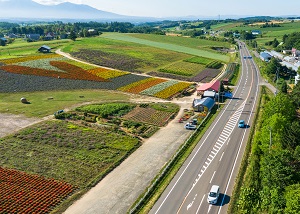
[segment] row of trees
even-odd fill
[[[252,143],[252,149],[251,156],[244,180],[244,184],[238,202],[237,213],[279,213],[292,214],[300,213],[300,137],[300,122],[296,115],[296,111],[300,106],[300,84],[297,84],[290,96],[280,93],[269,101],[264,107],[262,116],[260,120],[260,125]]]
[[[150,33],[163,34],[165,33],[155,27],[147,26],[137,26],[131,23],[127,22],[112,22],[108,23],[92,22],[87,22],[67,23],[59,22],[38,24],[23,26],[15,24],[5,23],[0,24],[0,34],[8,34],[10,33],[22,35],[29,34],[38,34],[43,35],[49,32],[54,33],[58,35],[64,34],[70,32],[81,33],[86,34],[87,30],[93,29],[97,32],[111,32],[132,33]]]

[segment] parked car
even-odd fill
[[[246,125],[245,124],[244,120],[240,120],[238,124],[238,127],[241,128],[245,128]]]
[[[189,123],[186,123],[184,127],[187,129],[192,130],[194,130],[198,127],[195,125],[193,125]]]
[[[207,202],[211,204],[216,204],[218,200],[220,192],[220,187],[217,185],[213,185],[211,188],[210,192],[208,193]]]

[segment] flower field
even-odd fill
[[[190,83],[184,82],[180,82],[178,83],[173,85],[153,95],[156,97],[162,98],[165,99],[169,98],[175,95],[181,91],[185,89],[191,85]]]
[[[75,188],[71,185],[64,182],[55,181],[54,179],[47,179],[40,176],[27,174],[16,170],[7,169],[0,167],[0,213],[49,213],[50,210],[57,205],[74,191]]]
[[[123,117],[124,119],[138,122],[142,122],[154,125],[161,127],[168,123],[168,122],[170,118],[174,113],[173,112],[169,112],[156,110],[152,108],[146,107],[148,108],[137,107],[136,108],[127,114]]]
[[[0,88],[0,92],[21,91],[32,91],[70,89],[101,89],[118,90],[130,93],[146,95],[166,99],[171,97],[184,89],[183,86],[187,88],[192,84],[183,83],[179,84],[180,81],[174,80],[168,80],[156,77],[143,76],[139,75],[131,74],[125,71],[98,67],[91,65],[86,65],[83,63],[72,61],[56,54],[48,54],[44,55],[39,55],[0,60]],[[200,64],[188,63],[194,65],[198,66]],[[170,87],[176,84],[177,84],[175,87]],[[87,80],[90,82],[83,82]]]
[[[86,71],[94,75],[95,75],[104,79],[110,79],[125,75],[129,74],[129,72],[122,71],[118,70],[114,70],[103,68],[93,68],[95,69],[90,69]]]

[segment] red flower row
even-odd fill
[[[58,78],[73,79],[82,80],[86,80],[103,82],[107,82],[109,80],[105,80],[105,79],[92,74],[79,67],[69,64],[65,62],[57,61],[51,61],[50,64],[66,72],[61,72],[43,69],[27,67],[25,66],[14,65],[10,65],[2,66],[1,69],[5,71],[13,73],[29,75],[44,76]]]
[[[74,187],[71,185],[64,182],[60,182],[53,179],[47,179],[40,176],[27,174],[16,170],[6,169],[0,167],[0,213],[47,213],[60,202],[74,191]]]

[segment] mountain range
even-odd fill
[[[90,6],[82,4],[75,4],[67,2],[54,5],[46,5],[40,4],[31,0],[0,0],[0,21],[13,21],[17,22],[32,21],[63,21],[67,22],[94,21],[102,21],[106,22],[115,21],[126,21],[134,23],[145,22],[168,20],[198,20],[217,19],[220,17],[212,16],[204,16],[168,17],[161,18],[147,17],[127,16],[109,12],[105,11],[99,10]],[[237,19],[241,18],[250,17],[247,15],[243,16],[229,15],[222,15],[222,19]]]
[[[15,19],[19,20],[23,19],[28,20],[33,19],[50,20],[48,19],[62,20],[66,19],[86,20],[100,20],[105,21],[136,20],[142,19],[141,17],[127,16],[117,14],[96,9],[90,6],[82,4],[75,4],[67,2],[56,5],[43,5],[35,2],[31,0],[0,0],[0,11],[1,9],[0,18],[1,20]]]

